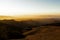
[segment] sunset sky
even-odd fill
[[[60,12],[60,0],[0,0],[0,15],[10,16],[21,15],[30,15],[34,14],[32,15],[39,14],[37,15],[41,14],[39,15],[48,14],[55,14],[53,13],[59,14]]]

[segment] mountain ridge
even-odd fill
[[[43,18],[41,19],[48,18],[60,18],[60,15],[26,15],[22,16],[0,16],[0,20],[5,20],[3,19],[11,20],[9,19],[18,20],[22,20],[33,19],[39,19]]]

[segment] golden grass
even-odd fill
[[[45,26],[41,27],[39,31],[33,35],[30,35],[26,37],[26,40],[60,40],[60,27],[54,26],[50,26],[48,27]]]

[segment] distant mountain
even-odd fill
[[[7,20],[14,19],[14,17],[8,16],[0,16],[0,20]]]
[[[26,15],[22,16],[0,16],[0,20],[8,19],[7,20],[13,19],[18,21],[23,20],[29,20],[32,19],[33,20],[40,19],[38,20],[43,19],[59,19],[60,17],[60,15]]]
[[[60,17],[60,15],[25,15],[23,16],[15,16],[17,17],[16,20],[24,20],[31,19],[33,20],[40,19],[38,20],[43,19],[59,19]]]

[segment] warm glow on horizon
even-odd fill
[[[7,16],[12,16],[25,15],[40,15],[53,14],[60,14],[60,1],[58,0],[0,0],[0,15]]]

